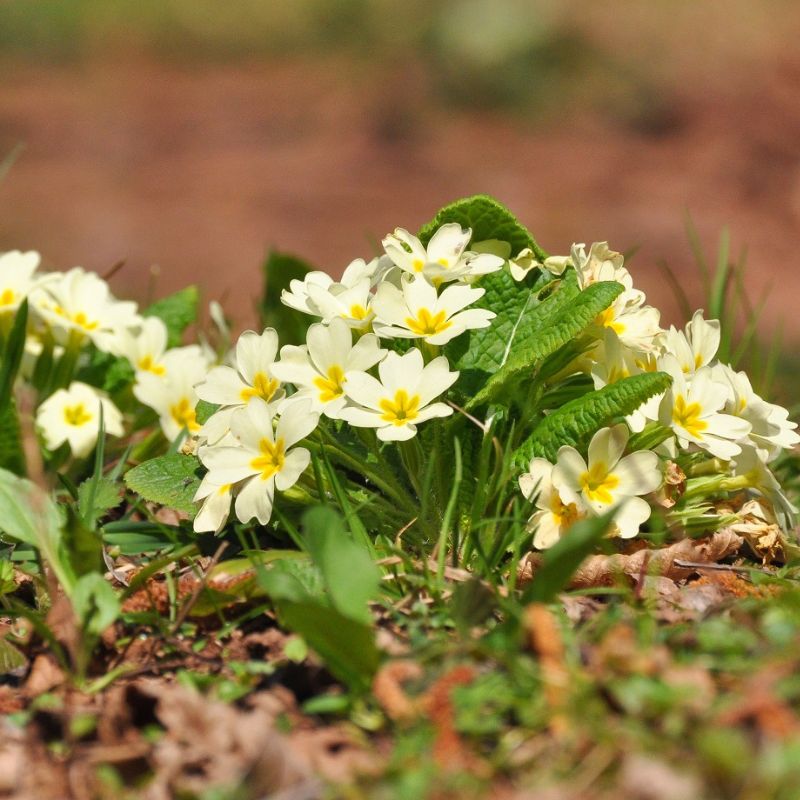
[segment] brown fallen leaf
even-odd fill
[[[547,606],[539,603],[533,603],[526,608],[524,614],[524,624],[529,634],[532,648],[539,655],[545,699],[551,711],[549,726],[554,736],[561,737],[568,731],[568,720],[564,713],[569,677],[565,664],[565,653],[562,635],[555,617]]]
[[[373,681],[373,693],[376,699],[388,716],[395,721],[412,719],[419,714],[419,708],[415,700],[409,697],[403,687],[403,683],[421,678],[423,671],[420,665],[416,662],[407,660],[388,661],[376,674]]]
[[[677,566],[676,561],[690,561],[700,563],[713,563],[737,552],[743,542],[743,538],[728,529],[723,529],[704,539],[685,539],[663,548],[640,550],[631,554],[598,555],[587,558],[575,572],[570,580],[568,588],[582,588],[612,585],[622,575],[636,582],[644,572],[648,575],[659,575],[675,579],[687,578],[695,569]],[[534,579],[536,571],[542,564],[543,554],[532,552],[523,558],[518,569],[518,584],[524,585]]]

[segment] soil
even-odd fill
[[[575,110],[541,121],[445,107],[425,85],[424,77],[394,66],[367,69],[352,61],[324,59],[251,64],[183,65],[142,60],[50,66],[6,62],[0,89],[0,153],[21,141],[26,148],[0,188],[0,248],[40,249],[48,266],[67,267],[78,264],[103,272],[123,258],[127,264],[112,279],[117,292],[141,299],[198,281],[210,298],[223,299],[240,326],[252,324],[251,307],[260,290],[259,265],[269,247],[293,252],[336,274],[352,258],[373,253],[381,236],[397,225],[414,229],[447,201],[476,192],[492,193],[513,209],[551,253],[567,252],[571,242],[606,239],[620,251],[642,244],[634,263],[634,277],[672,321],[677,316],[657,263],[663,259],[675,270],[695,303],[703,300],[684,229],[684,213],[688,209],[711,251],[723,226],[731,226],[733,256],[747,244],[750,288],[755,299],[771,284],[764,328],[769,331],[781,316],[792,339],[800,338],[800,316],[793,312],[800,276],[795,266],[795,243],[800,233],[800,56],[787,52],[733,64],[723,73],[677,76],[667,95],[654,99],[667,111],[647,120],[619,119],[600,110]]]

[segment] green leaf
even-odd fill
[[[119,599],[111,586],[99,572],[92,572],[84,575],[77,581],[71,599],[73,608],[85,631],[98,636],[118,618],[121,609]]]
[[[329,506],[320,506],[308,510],[303,517],[303,526],[307,548],[312,560],[320,570],[333,606],[345,616],[366,623],[372,620],[366,603],[377,595],[380,583],[380,572],[365,548],[354,541],[347,533],[341,516]]]
[[[559,448],[564,445],[578,446],[599,429],[611,423],[616,419],[632,413],[651,397],[667,390],[671,382],[670,375],[658,372],[649,372],[623,379],[568,403],[544,418],[516,452],[514,457],[518,466],[524,467],[531,458],[539,456],[554,462]]]
[[[49,495],[29,480],[21,478],[6,470],[0,468],[0,529],[9,536],[38,549],[51,567],[67,593],[71,591],[75,578],[70,565],[62,554],[62,520],[57,506]]]
[[[587,518],[575,523],[557,543],[545,552],[541,566],[536,572],[532,582],[525,591],[522,599],[524,603],[537,602],[544,603],[551,602],[559,592],[567,586],[571,577],[586,557],[590,555],[605,535],[617,510],[613,509],[600,516]]]
[[[195,408],[196,419],[197,423],[201,425],[205,424],[208,420],[221,406],[204,400],[199,400]]]
[[[68,506],[66,524],[63,529],[63,549],[75,575],[79,577],[95,572],[103,571],[102,539],[101,534],[85,524],[83,519],[76,513],[73,507]]]
[[[380,654],[375,642],[373,630],[369,625],[346,616],[339,611],[311,601],[299,602],[277,600],[279,621],[289,630],[302,636],[306,642],[324,661],[332,674],[355,690],[364,691],[368,689],[380,662]]]
[[[126,472],[125,481],[128,487],[144,499],[189,514],[192,519],[196,512],[196,507],[193,498],[201,480],[197,473],[200,467],[199,461],[195,456],[173,453],[151,459]]]
[[[199,300],[199,289],[195,286],[189,286],[154,303],[142,312],[145,317],[155,316],[159,318],[165,323],[168,333],[168,347],[175,347],[181,344],[183,333],[188,326],[197,320]]]
[[[489,378],[486,384],[469,402],[468,409],[490,402],[498,401],[508,405],[515,382],[530,374],[538,363],[572,341],[593,322],[600,313],[609,307],[614,300],[623,290],[622,284],[614,282],[597,282],[575,296],[569,288],[570,284],[552,293],[547,299],[525,312],[520,320],[513,345],[503,366]]]
[[[441,209],[432,220],[420,229],[419,238],[426,245],[436,230],[444,224],[455,222],[472,229],[472,243],[493,239],[504,241],[510,243],[512,255],[516,255],[525,248],[530,248],[538,260],[542,261],[548,256],[539,246],[529,232],[506,207],[487,195],[475,195],[455,202]]]
[[[272,327],[279,331],[282,343],[304,344],[308,326],[311,320],[308,316],[283,304],[280,299],[282,290],[289,290],[291,280],[303,280],[307,272],[313,269],[308,263],[292,255],[272,250],[269,254],[263,268],[264,282],[264,292],[260,304],[261,323],[265,327]]]
[[[4,636],[0,638],[0,674],[6,674],[26,666],[29,661],[24,654]]]
[[[10,332],[4,346],[0,366],[0,414],[7,409],[12,400],[13,387],[21,361],[25,345],[27,320],[28,316],[28,303],[26,298],[21,304],[15,315]]]
[[[19,420],[15,403],[13,399],[0,414],[0,468],[8,470],[19,476],[26,474],[26,466]]]

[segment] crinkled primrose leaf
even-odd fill
[[[552,461],[556,459],[559,448],[565,445],[577,446],[585,442],[594,432],[618,418],[631,414],[650,398],[667,390],[671,382],[670,376],[664,373],[654,372],[627,377],[568,403],[544,418],[513,455],[518,466],[525,466],[531,458],[542,457]]]
[[[145,500],[163,505],[187,513],[193,518],[197,509],[193,499],[201,481],[197,473],[201,466],[197,457],[177,453],[160,456],[149,460],[129,470],[125,476],[125,482],[129,489],[135,492]]]
[[[565,308],[563,301],[556,302],[562,293],[558,290],[544,301],[524,314],[518,329],[515,345],[504,365],[489,378],[485,385],[467,405],[468,409],[475,408],[486,403],[500,401],[503,396],[509,396],[516,383],[526,375],[530,375],[539,363],[583,332],[613,301],[624,290],[621,284],[609,281],[592,284],[573,298]],[[553,306],[561,306],[554,314]],[[564,294],[571,295],[566,289]]]

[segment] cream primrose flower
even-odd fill
[[[336,282],[327,273],[320,271],[309,272],[302,281],[295,279],[290,282],[290,289],[282,292],[281,301],[286,305],[307,314],[319,317],[326,323],[337,316],[345,319],[352,328],[368,330],[372,316],[369,308],[372,298],[371,291],[374,286],[384,280],[393,267],[391,260],[384,255],[367,262],[362,259],[355,259],[345,269],[340,281]]]
[[[686,448],[691,443],[719,458],[729,460],[741,452],[741,444],[751,431],[751,423],[730,414],[722,413],[729,396],[728,387],[714,380],[714,374],[709,366],[703,367],[691,376],[686,376],[675,356],[668,354],[658,358],[658,368],[672,376],[672,384],[663,396],[659,410],[660,422],[674,431],[681,447]]]
[[[574,523],[587,515],[587,510],[583,503],[564,502],[552,481],[554,465],[542,458],[534,458],[530,463],[528,472],[519,476],[519,484],[522,494],[535,504],[536,510],[530,518],[528,526],[534,533],[533,546],[540,550],[550,548],[565,534]]]
[[[471,229],[462,229],[458,223],[447,223],[436,230],[425,248],[419,239],[402,228],[396,228],[394,232],[383,239],[383,245],[386,253],[395,265],[405,272],[415,275],[422,275],[428,280],[435,283],[457,280],[468,281],[501,269],[505,262],[505,258],[489,253],[477,253],[466,249],[472,234]]]
[[[13,313],[18,309],[22,301],[46,276],[35,274],[40,262],[40,255],[35,251],[22,252],[14,250],[0,254],[0,314]]]
[[[56,339],[61,345],[71,338],[80,341],[87,336],[99,350],[113,353],[117,349],[119,331],[140,325],[141,319],[137,313],[136,303],[129,301],[119,301],[111,294],[107,283],[94,273],[77,267],[50,279],[31,291],[30,302],[37,313],[52,329]]]
[[[604,339],[592,354],[590,370],[595,390],[628,377],[655,370],[656,362],[654,358],[649,358],[638,352],[626,347],[612,329],[606,327]],[[659,408],[662,395],[655,395],[649,399],[625,419],[632,432],[641,432],[648,422],[659,419]]]
[[[669,330],[661,332],[659,341],[665,352],[675,356],[684,374],[692,374],[702,367],[711,364],[718,350],[720,341],[720,324],[718,320],[703,320],[703,310],[697,310],[682,332],[671,326]]]
[[[572,262],[569,256],[548,256],[542,263],[537,260],[531,248],[524,248],[515,256],[511,256],[511,246],[507,241],[492,239],[472,244],[472,251],[480,254],[487,253],[503,258],[505,262],[504,266],[514,280],[518,282],[523,280],[531,270],[537,268],[546,270],[555,276],[560,276]]]
[[[115,350],[117,355],[123,356],[129,361],[136,371],[150,372],[160,377],[165,375],[166,369],[164,362],[164,357],[167,350],[168,333],[165,323],[158,317],[147,317],[142,319],[136,327],[120,330],[117,336]]]
[[[36,424],[44,439],[47,448],[53,451],[67,441],[73,455],[78,458],[88,455],[92,450],[98,438],[100,426],[100,409],[102,405],[103,424],[105,433],[114,436],[123,436],[122,415],[115,405],[106,397],[91,386],[81,382],[73,382],[65,389],[59,389],[40,405],[36,414]]]
[[[630,538],[637,535],[640,525],[650,517],[651,507],[641,496],[655,491],[662,483],[663,477],[658,456],[650,451],[639,451],[623,456],[629,437],[627,426],[622,424],[609,428],[602,428],[593,436],[588,448],[588,464],[573,446],[560,447],[552,476],[552,483],[565,503],[572,503],[579,507],[584,506],[599,514],[616,507],[617,511],[613,523],[615,534],[623,538]]]
[[[579,243],[572,246],[570,259],[576,270],[579,285],[582,290],[594,283],[604,281],[615,281],[621,283],[626,291],[633,290],[633,282],[629,272],[623,265],[624,261],[623,255],[610,249],[607,242],[596,242],[591,245],[588,256],[585,251],[585,245]]]
[[[734,371],[729,365],[717,364],[712,367],[714,378],[729,387],[729,396],[723,410],[748,422],[751,426],[749,438],[765,462],[773,461],[785,449],[793,447],[800,442],[800,437],[795,431],[798,424],[788,419],[788,411],[782,407],[763,400],[754,390],[746,373]]]
[[[384,283],[379,286],[372,306],[375,317],[372,328],[380,338],[421,338],[432,345],[444,345],[467,330],[487,327],[497,314],[485,309],[464,309],[482,297],[486,290],[462,284],[450,284],[437,296],[437,289],[421,276],[415,277],[404,275],[399,289],[390,283]]]
[[[225,487],[228,483],[236,488],[235,513],[240,522],[247,522],[254,518],[264,526],[271,517],[275,490],[284,491],[294,485],[310,461],[310,452],[304,448],[289,449],[311,433],[319,423],[319,414],[313,411],[310,401],[296,403],[288,407],[281,416],[273,433],[272,408],[259,398],[255,398],[244,408],[238,409],[231,419],[231,431],[238,441],[238,446],[218,446],[201,448],[199,452],[200,461],[209,469],[207,486]],[[210,524],[215,519],[210,512],[201,524]]]
[[[658,338],[662,331],[660,327],[660,312],[655,308],[644,304],[645,294],[635,289],[627,289],[616,297],[613,303],[597,317],[596,324],[614,331],[624,345],[645,354],[653,354],[660,351],[660,343]]]
[[[162,359],[165,370],[163,375],[141,371],[137,373],[133,391],[136,398],[145,405],[155,410],[159,417],[162,430],[168,440],[173,442],[185,428],[191,436],[200,432],[200,426],[196,419],[195,407],[199,398],[194,387],[205,378],[210,366],[209,355],[197,345],[169,349]]]
[[[789,531],[795,527],[798,510],[783,491],[779,482],[769,468],[764,462],[760,452],[754,447],[750,445],[745,445],[731,463],[733,476],[744,476],[749,486],[758,490],[771,504],[777,518],[783,529]]]
[[[193,521],[193,529],[197,532],[209,532],[220,533],[228,518],[233,497],[232,490],[232,484],[228,483],[219,484],[211,480],[211,473],[206,473],[193,499],[203,502]]]
[[[363,371],[345,373],[345,393],[351,404],[340,410],[339,416],[354,426],[377,428],[377,437],[384,441],[403,441],[411,438],[417,433],[417,425],[431,418],[449,416],[454,410],[443,402],[431,403],[457,380],[459,372],[450,372],[447,357],[439,356],[425,365],[420,351],[414,348],[401,356],[391,351],[378,366],[380,381]]]
[[[312,324],[307,331],[306,346],[285,345],[281,350],[281,359],[271,367],[272,373],[280,380],[293,384],[298,390],[279,405],[278,409],[281,413],[291,404],[310,400],[314,411],[336,419],[347,401],[344,394],[345,376],[347,372],[368,370],[384,358],[388,351],[381,348],[377,336],[370,334],[363,335],[353,345],[351,329],[344,320],[336,318],[327,326],[321,323]]]
[[[260,335],[253,331],[245,331],[238,339],[230,367],[225,365],[213,367],[203,381],[195,387],[198,398],[222,406],[204,424],[198,435],[212,443],[217,443],[230,429],[231,416],[235,409],[245,406],[256,396],[268,403],[278,403],[286,396],[273,370],[278,350],[278,334],[273,328],[267,328]]]

